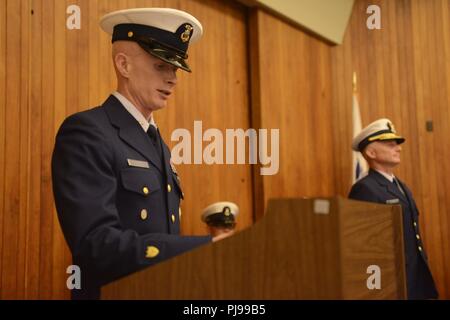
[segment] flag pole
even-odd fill
[[[359,105],[357,97],[357,78],[355,70],[353,73],[353,79],[352,84],[353,88],[352,111],[353,133],[354,138],[362,129],[362,124]],[[360,152],[352,151],[353,164],[352,183],[354,183],[365,174],[367,174],[368,169],[367,164]]]

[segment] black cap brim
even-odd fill
[[[138,42],[141,47],[147,52],[153,56],[176,67],[188,72],[192,72],[189,66],[185,60],[181,55],[176,52],[162,47],[158,48],[153,46],[151,47],[142,42]]]
[[[208,216],[205,218],[205,222],[210,226],[219,227],[232,228],[236,225],[234,215],[230,214],[226,215],[222,212],[217,212],[219,213],[212,214]]]
[[[373,135],[368,137],[362,141],[361,142],[358,147],[359,151],[363,151],[365,147],[372,143],[372,142],[379,141],[395,141],[398,143],[396,144],[401,144],[405,142],[405,138],[402,137],[392,132],[383,132],[379,133],[379,132]]]

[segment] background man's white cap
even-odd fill
[[[235,227],[235,218],[239,213],[239,208],[235,203],[231,202],[218,202],[209,206],[203,210],[202,219],[204,222],[211,226],[222,227]]]
[[[390,120],[386,118],[382,118],[373,122],[363,129],[361,131],[353,140],[352,147],[353,151],[363,151],[366,146],[371,143],[375,141],[379,141],[394,140],[399,144],[404,143],[405,139],[397,134],[393,124]]]
[[[140,46],[150,54],[160,59],[186,71],[191,72],[190,68],[186,62],[189,44],[198,41],[204,32],[201,23],[194,17],[188,13],[179,10],[168,8],[137,8],[112,12],[104,16],[100,21],[100,25],[103,30],[112,36],[112,42],[121,40],[137,42]]]

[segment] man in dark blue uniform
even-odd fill
[[[359,200],[387,204],[398,204],[402,205],[405,255],[408,299],[436,299],[438,295],[430,269],[428,265],[427,258],[419,230],[418,217],[419,213],[411,192],[406,185],[393,175],[393,170],[400,162],[401,145],[406,140],[397,134],[392,123],[389,119],[379,119],[366,127],[354,138],[352,146],[353,150],[361,152],[369,165],[370,169],[367,175],[355,183],[350,191],[349,198]]]
[[[177,69],[191,70],[186,62],[188,45],[202,37],[202,27],[199,21],[187,13],[172,9],[152,9],[123,10],[106,15],[101,22],[102,29],[112,35],[113,49],[113,59],[118,81],[118,89],[99,107],[70,116],[63,123],[57,135],[52,162],[52,173],[55,202],[62,229],[73,256],[73,263],[81,268],[81,289],[72,291],[73,299],[95,299],[100,297],[100,288],[107,283],[196,247],[224,237],[196,236],[179,236],[180,220],[179,207],[183,194],[179,177],[170,164],[170,151],[162,140],[152,116],[153,112],[165,106],[177,83]]]

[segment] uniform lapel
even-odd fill
[[[178,175],[172,166],[171,162],[170,161],[171,157],[171,153],[169,147],[162,141],[163,145],[164,155],[165,170],[167,177],[169,180],[168,181],[172,180],[174,184],[176,184],[181,193],[181,199],[184,199],[184,194],[181,188],[181,186]]]
[[[112,94],[105,102],[103,105],[109,117],[112,124],[119,129],[119,137],[129,145],[140,153],[164,174],[161,162],[158,156],[157,151],[154,146],[150,141],[147,135],[139,124],[127,110],[122,105]]]
[[[170,160],[171,156],[170,151],[166,144],[164,142],[162,138],[161,136],[161,138],[162,148],[163,152],[165,172],[167,179],[168,177],[168,180],[171,175],[171,171]]]
[[[415,212],[416,210],[416,206],[412,195],[409,190],[403,183],[403,182],[398,179],[397,180],[398,182],[404,191],[405,192],[405,196],[411,207]]]
[[[387,192],[401,200],[407,204],[408,204],[408,200],[404,194],[400,191],[398,187],[397,187],[391,182],[382,175],[376,171],[371,169],[369,173],[381,186],[385,187]]]

